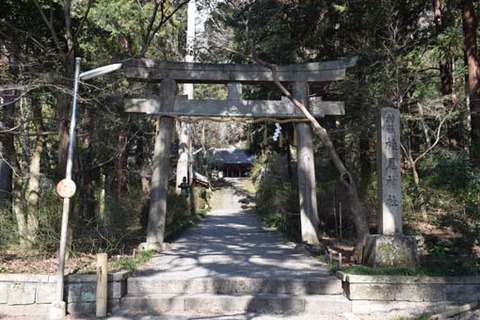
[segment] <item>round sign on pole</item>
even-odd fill
[[[70,198],[75,194],[76,190],[76,185],[74,181],[70,179],[63,179],[57,184],[56,191],[59,196],[63,198]]]

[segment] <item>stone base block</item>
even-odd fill
[[[399,235],[371,235],[367,237],[366,245],[364,249],[363,264],[368,266],[375,267],[414,267],[418,265],[418,257],[417,246],[415,238],[411,236]]]

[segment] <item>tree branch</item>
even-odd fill
[[[155,36],[159,31],[163,25],[171,19],[176,12],[177,12],[191,0],[186,0],[182,2],[169,14],[165,16],[164,4],[165,4],[163,0],[159,2],[161,3],[156,3],[154,8],[154,12],[147,28],[144,39],[140,56],[144,57],[149,46],[151,42]],[[153,28],[158,11],[160,5],[161,7],[161,12],[162,16],[157,26]]]
[[[425,157],[430,151],[434,149],[439,142],[441,138],[441,132],[443,125],[445,122],[450,116],[454,110],[456,108],[451,108],[453,109],[450,109],[446,116],[441,120],[438,126],[435,131],[435,141],[421,154],[415,159],[413,163],[415,164],[421,159]]]
[[[62,58],[65,59],[63,51],[61,49],[61,44],[55,29],[53,26],[53,20],[49,20],[45,14],[44,10],[41,7],[38,1],[39,0],[34,0],[34,3],[38,10],[44,22],[49,30],[53,40],[56,46],[58,53],[60,53]]]
[[[149,44],[150,34],[152,29],[158,12],[158,8],[160,5],[161,4],[156,2],[154,8],[153,13],[150,20],[145,33],[141,52],[140,57],[143,57],[144,56],[146,51]]]
[[[93,3],[93,0],[88,0],[87,7],[86,11],[82,18],[78,28],[73,37],[73,43],[77,43],[76,42],[78,38],[88,17],[89,12]],[[67,52],[67,56],[71,54],[71,51],[75,48],[70,48],[68,54]]]

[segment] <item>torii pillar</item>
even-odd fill
[[[312,132],[310,124],[304,123],[297,123],[295,129],[297,132],[298,179],[299,187],[299,200],[302,242],[313,245],[319,245],[318,231],[319,227],[319,221],[317,211],[316,184],[313,145]],[[304,82],[295,82],[293,88],[293,97],[308,107],[308,83]]]
[[[173,125],[173,118],[166,116],[158,116],[156,124],[156,131],[153,160],[152,166],[153,168],[151,183],[151,201],[148,220],[146,243],[141,244],[141,249],[148,250],[163,251],[166,221],[168,186],[169,177],[171,145]],[[176,93],[176,81],[169,78],[164,78],[161,83],[161,93],[160,97],[162,105],[174,105]]]

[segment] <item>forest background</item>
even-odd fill
[[[433,256],[457,255],[467,257],[478,265],[480,250],[480,66],[478,55],[478,4],[470,0],[345,0],[341,1],[303,0],[221,1],[197,0],[198,26],[194,49],[196,62],[253,63],[255,59],[277,64],[305,63],[356,56],[358,60],[343,82],[310,88],[310,94],[324,99],[345,101],[346,116],[321,119],[339,155],[356,181],[371,233],[376,231],[376,117],[381,107],[394,107],[402,112],[402,179],[405,232],[423,237],[423,254]],[[62,202],[55,192],[55,184],[64,178],[66,161],[75,58],[81,56],[83,70],[140,57],[169,61],[183,61],[186,54],[187,0],[2,0],[0,7],[0,261],[4,262],[23,255],[54,255],[58,245]],[[149,176],[155,128],[154,119],[123,113],[124,98],[144,96],[156,88],[144,83],[130,83],[118,72],[81,83],[79,95],[79,118],[73,176],[77,186],[70,226],[70,254],[105,252],[116,254],[128,250],[127,244],[145,238],[142,225],[149,198]],[[283,123],[281,141],[271,139],[276,127],[273,122],[255,123],[198,121],[191,126],[194,149],[203,149],[194,169],[208,177],[208,149],[232,145],[245,147],[258,158],[252,173],[257,185],[257,209],[295,238],[298,228],[285,212],[298,212],[293,124]],[[320,221],[324,237],[354,237],[352,217],[345,205],[345,190],[320,141],[315,141]],[[170,226],[184,223],[188,204],[173,186],[168,205]],[[247,86],[242,93],[246,99],[279,99],[282,93],[273,86]],[[195,98],[224,98],[227,90],[220,86],[196,85]],[[338,215],[343,209],[344,222],[339,226]]]

